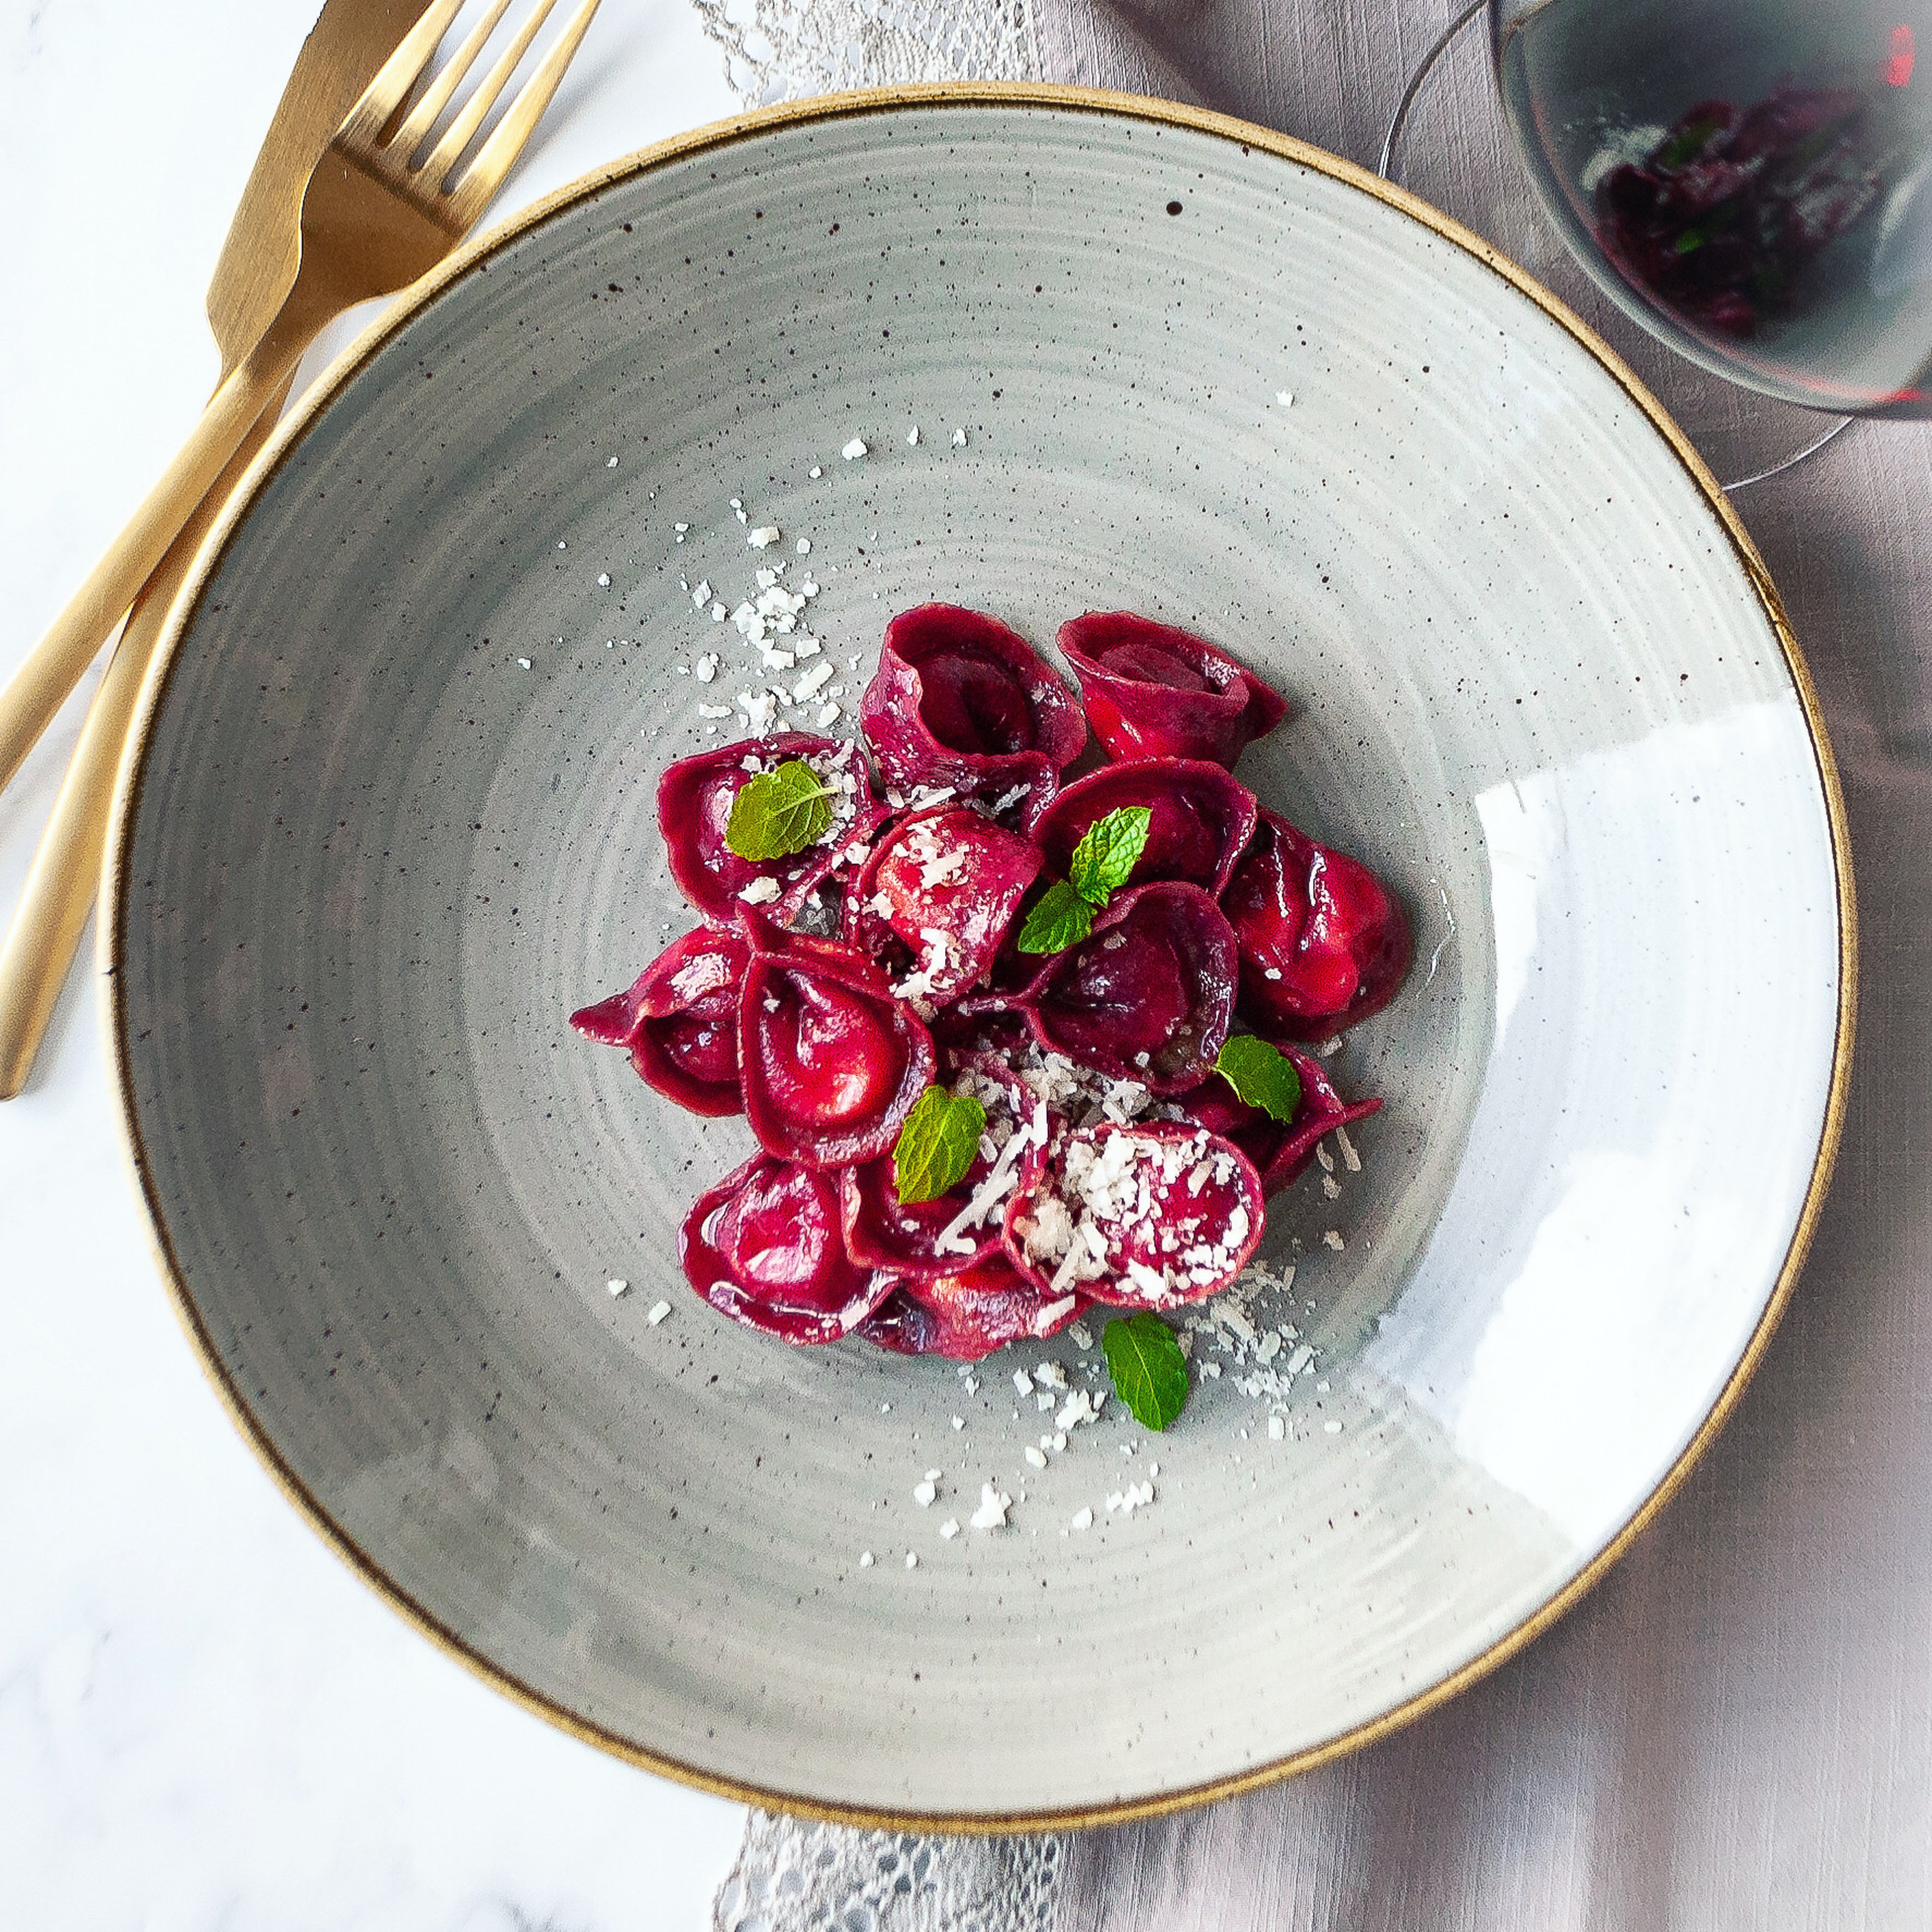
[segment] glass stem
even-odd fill
[[[1378,176],[1385,179],[1390,178],[1394,152],[1407,118],[1420,90],[1436,64],[1452,42],[1485,8],[1488,0],[1469,0],[1436,39],[1412,74],[1393,115],[1382,145],[1377,169]]]

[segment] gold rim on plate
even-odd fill
[[[470,242],[399,299],[338,358],[280,426],[212,530],[170,615],[116,776],[97,961],[110,988],[101,1013],[114,1074],[123,1144],[147,1213],[150,1238],[175,1305],[206,1372],[238,1427],[285,1494],[343,1559],[420,1632],[500,1692],[579,1738],[644,1768],[720,1796],[830,1822],[864,1827],[987,1834],[1098,1826],[1164,1814],[1247,1791],[1330,1762],[1390,1734],[1486,1676],[1564,1615],[1598,1582],[1674,1496],[1732,1412],[1763,1355],[1795,1286],[1820,1214],[1842,1132],[1856,1023],[1858,943],[1849,830],[1838,778],[1813,680],[1766,566],[1717,481],[1672,418],[1617,355],[1561,301],[1482,238],[1406,190],[1322,149],[1232,117],[1169,101],[1041,83],[938,83],[856,92],[761,110],[656,144],[584,176]],[[136,1124],[119,980],[124,952],[124,885],[149,737],[184,630],[229,541],[252,502],[312,422],[383,344],[469,270],[556,212],[614,184],[772,129],[909,109],[980,105],[1036,106],[1121,117],[1206,133],[1313,170],[1370,194],[1465,251],[1543,311],[1596,359],[1652,424],[1704,497],[1763,608],[1799,699],[1827,808],[1838,908],[1840,983],[1831,1081],[1813,1171],[1791,1243],[1762,1316],[1715,1402],[1672,1467],[1612,1540],[1542,1606],[1458,1670],[1394,1708],[1321,1744],[1231,1775],[1159,1794],[1104,1804],[1004,1814],[901,1811],[835,1804],[710,1774],[596,1724],[542,1695],[483,1655],[405,1593],[329,1515],[286,1462],[233,1383],[184,1284]]]

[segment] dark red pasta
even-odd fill
[[[860,1327],[892,1288],[892,1277],[854,1265],[844,1250],[839,1229],[836,1177],[759,1154],[699,1196],[682,1225],[680,1256],[692,1286],[711,1305],[733,1319],[799,1346],[832,1341]]]
[[[896,1163],[890,1154],[842,1170],[842,1223],[848,1250],[856,1261],[898,1273],[909,1281],[970,1272],[1000,1250],[1000,1216],[998,1205],[986,1210],[977,1225],[962,1225],[977,1191],[998,1163],[1003,1174],[1018,1164],[1012,1155],[1000,1163],[999,1154],[1030,1110],[1024,1090],[1004,1064],[991,1054],[968,1054],[941,1070],[950,1091],[979,1100],[986,1114],[987,1130],[981,1138],[994,1149],[991,1156],[982,1148],[959,1181],[945,1193],[926,1202],[902,1202],[898,1197]]]
[[[966,1273],[903,1283],[887,1297],[857,1331],[880,1347],[904,1354],[935,1354],[962,1360],[974,1361],[1014,1341],[1049,1337],[1069,1325],[1088,1304],[1078,1294],[1048,1297],[1031,1288],[1003,1253]]]
[[[1238,1146],[1256,1166],[1265,1194],[1270,1197],[1298,1178],[1313,1159],[1317,1143],[1328,1133],[1376,1114],[1383,1102],[1375,1097],[1352,1103],[1342,1102],[1316,1060],[1284,1041],[1279,1048],[1294,1066],[1300,1083],[1301,1098],[1292,1121],[1276,1122],[1263,1109],[1243,1102],[1226,1080],[1216,1074],[1194,1088],[1172,1097],[1192,1121]]]
[[[1084,942],[1048,958],[1030,985],[1011,1004],[1024,1013],[1038,1044],[1113,1077],[1138,1081],[1157,1093],[1174,1092],[1198,1084],[1226,1040],[1233,1010],[1239,958],[1233,933],[1213,898],[1197,886],[1157,882],[1116,895]]]
[[[738,994],[748,958],[748,947],[740,934],[702,926],[673,943],[628,990],[572,1015],[572,1026],[592,1041],[627,1048],[636,1071],[646,1084],[694,1113],[716,1118],[742,1112],[738,1048]]]
[[[914,984],[901,992],[935,1006],[945,1005],[979,982],[992,966],[1018,908],[1042,867],[1042,853],[1032,841],[1004,830],[970,807],[942,807],[902,820],[880,837],[845,898],[844,932],[848,941],[884,964],[912,976]]]
[[[673,877],[706,922],[674,942],[628,988],[571,1016],[587,1039],[622,1048],[655,1090],[699,1114],[743,1114],[760,1150],[695,1201],[680,1231],[680,1252],[693,1289],[726,1317],[799,1346],[858,1335],[890,1352],[975,1360],[1008,1343],[1055,1334],[1094,1304],[1166,1312],[1219,1292],[1238,1276],[1262,1234],[1265,1198],[1303,1171],[1321,1136],[1381,1106],[1342,1100],[1315,1060],[1284,1042],[1301,1085],[1292,1121],[1243,1102],[1214,1064],[1238,1015],[1268,1041],[1320,1039],[1381,1006],[1408,965],[1409,934],[1399,906],[1368,870],[1264,811],[1226,767],[1286,710],[1279,696],[1204,640],[1121,613],[1084,617],[1061,632],[1111,763],[1059,789],[1088,734],[1078,702],[1021,638],[983,614],[929,604],[892,620],[855,745],[796,732],[725,746],[675,763],[659,782],[658,814]],[[795,759],[810,765],[822,790],[790,773],[740,812],[740,845],[764,851],[811,838],[826,800],[832,823],[788,856],[752,861],[729,848],[733,806],[745,784]],[[1102,843],[1131,868],[1120,884],[1072,864],[1082,836],[1111,817]]]
[[[1036,1150],[1006,1214],[1006,1250],[1024,1279],[1047,1297],[1073,1292],[1112,1305],[1162,1310],[1203,1299],[1228,1286],[1245,1266],[1262,1233],[1265,1195],[1254,1166],[1233,1143],[1195,1127],[1145,1125],[1084,1128],[1060,1136],[1044,1155]],[[1096,1256],[1080,1230],[1094,1227],[1103,1252]],[[1100,1184],[1111,1162],[1121,1171],[1118,1182]]]
[[[937,1056],[930,1034],[908,1005],[892,998],[882,974],[850,949],[823,943],[791,941],[777,951],[756,941],[740,996],[741,1076],[746,1114],[754,1134],[769,1154],[814,1167],[833,1168],[873,1160],[890,1151],[905,1118],[932,1079]],[[768,936],[770,928],[760,924],[753,932]]]
[[[1412,949],[1409,928],[1400,906],[1369,868],[1348,856],[1318,844],[1282,818],[1263,810],[1256,838],[1222,896],[1221,904],[1240,944],[1240,1014],[1264,1035],[1308,1041],[1324,1040],[1380,1009],[1393,996],[1408,970]]]
[[[1066,877],[1075,849],[1090,826],[1115,810],[1139,807],[1150,812],[1148,840],[1126,884],[1173,880],[1193,884],[1218,895],[1256,830],[1258,809],[1254,796],[1217,764],[1147,758],[1103,768],[1062,789],[1035,820],[1030,830],[1052,872]]]
[[[850,750],[833,740],[788,732],[752,743],[736,742],[677,761],[667,770],[658,783],[658,816],[672,876],[688,902],[710,922],[728,926],[736,921],[745,890],[768,878],[776,882],[778,892],[769,904],[780,912],[793,911],[815,886],[854,854],[861,863],[869,834],[886,814],[870,794],[861,766],[854,770]],[[748,758],[764,771],[793,758],[819,765],[839,758],[838,771],[854,782],[824,841],[786,859],[760,861],[744,860],[728,850],[725,840],[733,802],[742,785],[757,773],[746,768]]]
[[[1036,806],[1056,789],[1059,774],[1078,754],[1087,740],[1088,728],[1072,692],[1016,633],[990,616],[950,605],[930,603],[896,616],[887,626],[878,670],[865,694],[860,722],[886,778],[896,785],[950,789],[997,804],[1017,791],[1013,803]]]
[[[1273,688],[1213,645],[1189,632],[1128,613],[1088,614],[1061,626],[1057,641],[1078,677],[1090,724],[1111,756],[1124,760],[1154,756],[1207,760],[1231,768],[1245,745],[1273,729],[1286,715],[1288,706]]]

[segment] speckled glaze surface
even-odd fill
[[[182,1306],[239,1418],[320,1528],[433,1634],[560,1720],[670,1773],[813,1810],[982,1825],[1114,1814],[1229,1787],[1356,1740],[1489,1660],[1574,1590],[1672,1477],[1766,1330],[1824,1185],[1849,1045],[1850,887],[1826,754],[1747,547],[1616,369],[1489,260],[1328,160],[1232,124],[1039,89],[783,110],[615,168],[450,274],[289,428],[209,556],[123,778],[107,953],[130,1138]],[[688,1202],[749,1146],[743,1123],[685,1115],[564,1024],[686,928],[652,815],[658,773],[710,737],[697,706],[772,681],[684,584],[737,602],[759,565],[730,498],[822,585],[811,614],[855,709],[888,614],[934,596],[989,609],[1041,646],[1082,610],[1126,607],[1199,630],[1264,673],[1294,710],[1238,769],[1262,798],[1396,883],[1419,941],[1409,986],[1329,1063],[1343,1091],[1388,1096],[1337,1200],[1311,1174],[1271,1207],[1265,1256],[1299,1264],[1291,1298],[1263,1305],[1319,1346],[1277,1442],[1231,1356],[1158,1441],[1114,1413],[1037,1472],[1021,1460],[1045,1423],[1012,1371],[1079,1354],[1066,1336],[994,1358],[970,1395],[952,1365],[844,1345],[796,1352],[716,1318],[682,1286],[675,1231]],[[990,1478],[1016,1498],[1008,1528],[940,1538]],[[1158,1460],[1157,1502],[1123,1520],[1104,1499]],[[677,670],[715,649],[725,666],[708,691]]]

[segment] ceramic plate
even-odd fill
[[[1466,235],[1336,160],[1240,124],[1118,98],[984,89],[862,98],[780,110],[654,150],[584,182],[460,259],[348,357],[282,435],[207,554],[124,776],[109,928],[114,1042],[140,1176],[182,1311],[243,1426],[319,1528],[398,1606],[502,1687],[608,1748],[711,1787],[842,1815],[987,1824],[1113,1816],[1233,1789],[1358,1743],[1492,1663],[1574,1597],[1682,1470],[1740,1383],[1791,1280],[1825,1181],[1849,1048],[1850,892],[1836,790],[1803,669],[1747,540],[1666,421],[1574,320]],[[1344,1091],[1387,1096],[1327,1190],[1318,1169],[1270,1208],[1266,1258],[1294,1280],[1196,1346],[1194,1396],[1161,1438],[1109,1410],[1036,1470],[1022,1454],[1054,1421],[1014,1381],[1048,1360],[1098,1388],[1072,1338],[1010,1349],[975,1377],[851,1342],[797,1352],[717,1318],[682,1285],[675,1233],[687,1203],[748,1148],[745,1126],[679,1112],[565,1024],[687,926],[653,825],[654,784],[668,761],[740,730],[701,710],[773,682],[710,605],[736,606],[777,557],[820,586],[810,609],[851,718],[888,614],[935,596],[992,610],[1040,645],[1084,609],[1129,608],[1204,632],[1265,674],[1294,709],[1240,768],[1262,799],[1394,881],[1419,941],[1407,988],[1330,1063]],[[989,1479],[1016,1498],[1006,1528],[958,1533]]]

